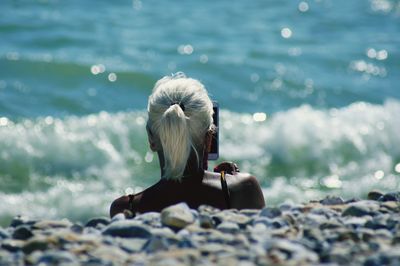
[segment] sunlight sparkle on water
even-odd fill
[[[140,116],[139,115],[136,119],[136,123],[139,125],[144,125],[146,121],[144,117]]]
[[[266,120],[267,119],[267,115],[265,113],[261,112],[256,112],[258,113],[254,113],[253,116],[253,120],[256,122],[262,122]]]
[[[94,75],[96,75],[104,72],[105,70],[105,66],[103,64],[100,64],[96,65],[92,65],[91,68],[91,73]]]
[[[384,171],[380,170],[379,170],[374,173],[374,177],[379,180],[383,178],[384,176]]]
[[[200,62],[204,64],[208,62],[208,56],[204,54],[202,55],[201,55],[199,59],[200,61]]]
[[[326,177],[322,180],[322,184],[329,188],[338,188],[342,187],[342,182],[339,177],[338,175],[334,175]]]
[[[367,56],[372,59],[382,60],[386,60],[388,57],[388,52],[384,49],[378,51],[373,48],[369,48],[366,52]]]
[[[400,163],[398,163],[397,165],[396,163],[395,170],[398,174],[399,172],[400,174]]]
[[[302,1],[302,2],[299,3],[298,8],[300,12],[305,12],[309,10],[309,6],[307,2]]]
[[[178,50],[178,53],[184,55],[189,55],[193,53],[194,49],[192,45],[188,44],[184,45],[180,45],[177,50]]]
[[[110,73],[108,76],[108,80],[111,82],[115,82],[117,79],[117,75],[114,73]]]
[[[256,73],[252,73],[250,76],[250,80],[254,83],[257,83],[255,82],[259,81],[260,78],[258,74]]]
[[[290,38],[292,35],[292,30],[289,28],[286,27],[282,29],[281,32],[281,36],[286,39]]]
[[[7,126],[9,121],[7,117],[1,117],[0,120],[0,126]]]
[[[148,150],[144,158],[145,162],[149,163],[153,161],[154,156],[153,152],[149,151]]]
[[[45,123],[48,125],[49,125],[53,124],[54,120],[53,117],[49,116],[48,115],[45,119]]]

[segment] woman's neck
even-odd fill
[[[204,167],[204,156],[203,151],[199,151],[198,156],[197,158],[196,153],[192,150],[189,156],[183,175],[181,178],[181,181],[183,178],[187,179],[198,178],[202,178],[206,169]],[[164,171],[165,161],[163,151],[161,150],[162,151],[158,151],[159,162],[161,171],[161,177],[163,177],[165,173]]]

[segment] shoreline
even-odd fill
[[[132,219],[126,219],[125,214],[118,214],[112,219],[102,217],[90,219],[85,225],[64,220],[32,220],[26,217],[16,216],[8,227],[0,227],[0,265],[46,264],[85,265],[193,265],[216,265],[400,265],[400,192],[381,194],[373,190],[368,196],[369,200],[360,200],[354,199],[345,201],[339,197],[331,196],[324,199],[301,204],[282,204],[276,207],[266,207],[261,210],[219,210],[205,205],[196,210],[192,210],[184,203],[171,206],[158,213],[154,212],[138,215]]]

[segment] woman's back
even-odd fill
[[[238,173],[234,175],[226,175],[227,191],[225,191],[221,182],[221,178],[220,173],[209,172],[205,172],[203,178],[192,177],[183,179],[179,181],[162,179],[157,183],[140,193],[134,195],[124,196],[114,201],[110,210],[110,215],[113,216],[117,213],[129,210],[135,213],[140,213],[152,211],[159,211],[168,206],[181,202],[186,202],[190,208],[197,208],[201,205],[209,205],[221,209],[235,208],[238,209],[259,209],[265,206],[264,198],[261,190],[256,178],[248,174]],[[229,197],[225,197],[228,191]]]

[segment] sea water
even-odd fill
[[[127,193],[138,192],[156,182],[160,176],[157,156],[149,150],[145,129],[147,99],[156,80],[165,75],[180,71],[203,82],[214,100],[220,103],[220,159],[209,166],[224,160],[232,160],[238,163],[242,171],[252,172],[262,185],[267,205],[274,205],[286,202],[302,202],[332,194],[348,198],[357,197],[364,198],[371,189],[386,191],[400,190],[400,2],[396,0],[370,0],[341,1],[320,0],[298,1],[265,0],[245,1],[95,1],[59,1],[53,0],[9,1],[0,1],[0,224],[6,224],[17,214],[43,218],[65,218],[82,222],[93,216],[106,216],[112,199]]]

